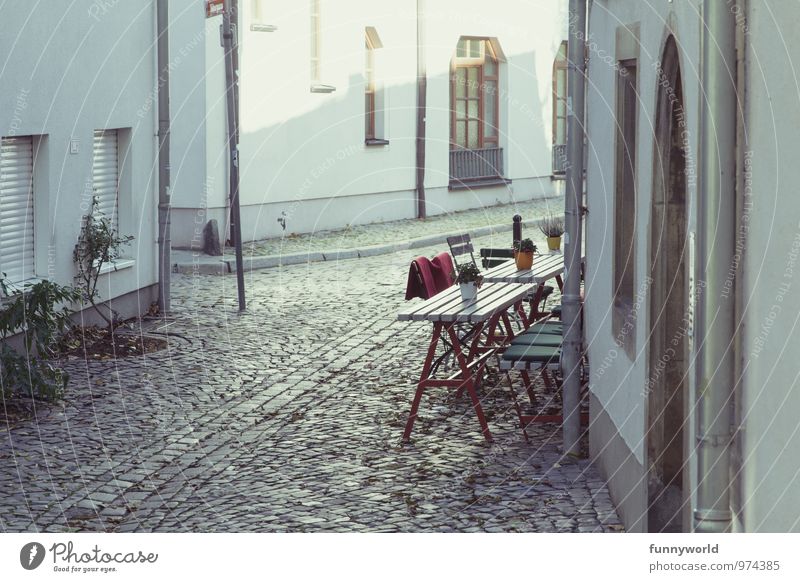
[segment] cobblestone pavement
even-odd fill
[[[435,390],[424,398],[411,445],[401,445],[400,437],[430,331],[429,324],[396,321],[411,252],[377,257],[258,271],[247,274],[249,310],[241,316],[235,310],[235,277],[175,276],[169,349],[140,358],[70,363],[72,379],[64,405],[39,408],[37,419],[0,433],[0,531],[381,531],[491,531],[618,531],[622,529],[602,480],[587,460],[560,460],[560,434],[552,425],[533,428],[531,443],[525,443],[509,409],[507,390],[487,390],[485,407],[496,442],[485,444],[466,399]],[[164,332],[163,321],[152,332]]]
[[[372,224],[351,226],[347,229],[300,234],[287,233],[284,237],[266,239],[249,243],[245,250],[248,255],[278,255],[338,249],[342,250],[407,240],[441,233],[468,232],[477,228],[508,223],[511,227],[511,217],[517,212],[527,221],[534,220],[550,214],[563,215],[564,209],[564,198],[559,196],[511,204],[488,206],[482,208],[433,216],[423,220],[403,220]],[[525,231],[526,237],[535,238],[541,234],[538,229],[530,226]]]

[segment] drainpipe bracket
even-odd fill
[[[705,444],[716,447],[719,446],[727,446],[731,444],[733,439],[733,434],[722,435],[705,433],[705,434],[696,434],[696,442],[699,444]]]
[[[732,520],[732,512],[728,510],[700,509],[696,509],[694,512],[694,518],[697,523],[708,523],[713,526],[714,523],[729,522]]]

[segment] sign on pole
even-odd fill
[[[224,0],[206,0],[206,18],[210,18],[219,15],[223,14],[224,4]]]

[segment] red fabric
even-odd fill
[[[446,289],[453,285],[453,264],[450,254],[446,252],[442,252],[431,261],[431,267],[433,272],[433,276],[436,284],[437,293]]]
[[[453,284],[453,269],[452,260],[448,252],[442,252],[432,260],[422,256],[418,257],[412,261],[409,269],[405,299],[409,300],[416,297],[427,299],[448,288]]]
[[[436,294],[436,284],[431,266],[431,262],[427,257],[421,256],[413,260],[409,269],[405,299],[409,300],[416,297],[427,299]]]

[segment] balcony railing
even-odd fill
[[[463,149],[450,150],[450,182],[476,181],[502,178],[504,173],[503,166],[503,148]]]

